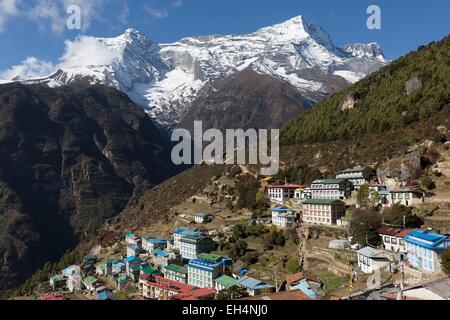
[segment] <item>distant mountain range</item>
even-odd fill
[[[285,22],[261,29],[251,34],[222,36],[215,35],[184,38],[172,44],[157,44],[137,30],[129,29],[122,35],[115,38],[96,38],[96,42],[105,48],[111,57],[107,63],[103,61],[99,64],[97,57],[91,57],[92,61],[83,61],[82,65],[78,64],[62,65],[56,73],[44,79],[14,79],[27,83],[46,82],[51,88],[82,82],[108,85],[127,93],[135,103],[145,108],[148,114],[162,127],[168,129],[176,127],[189,112],[196,99],[200,96],[203,89],[214,90],[213,84],[245,69],[250,69],[260,74],[264,74],[288,83],[302,95],[302,104],[309,106],[374,72],[387,63],[380,46],[376,43],[348,45],[340,48],[335,45],[326,31],[316,23],[307,22],[301,15]]]

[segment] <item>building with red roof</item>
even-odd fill
[[[272,202],[283,204],[288,200],[293,199],[295,196],[295,191],[298,189],[304,188],[306,187],[301,185],[295,184],[285,184],[281,185],[271,185],[266,188],[266,192],[269,198]]]
[[[165,278],[161,276],[156,275],[152,278],[148,279],[140,279],[139,286],[140,293],[143,297],[147,299],[162,300],[168,300],[177,295],[183,294],[187,294],[191,292],[197,288],[194,286],[188,285],[184,283]]]
[[[382,240],[383,248],[388,251],[396,253],[400,255],[400,258],[406,258],[406,254],[407,252],[405,240],[404,240],[412,230],[408,229],[404,229],[388,227],[382,227],[377,230],[377,232],[380,236]]]
[[[47,293],[49,294],[42,295],[39,300],[46,301],[64,301],[65,299],[64,295],[60,293]]]
[[[209,288],[197,288],[190,292],[177,295],[172,298],[175,300],[213,300],[217,292],[215,289]]]

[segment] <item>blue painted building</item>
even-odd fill
[[[240,278],[238,281],[238,286],[240,286],[244,288],[250,296],[255,296],[260,295],[264,293],[270,293],[274,291],[275,291],[275,287],[263,281],[249,277],[245,276],[247,277]]]
[[[429,272],[437,272],[441,270],[441,263],[440,256],[443,251],[450,246],[450,237],[445,235],[434,233],[427,231],[416,230],[409,233],[408,237],[405,238],[408,262],[414,267]]]
[[[180,243],[181,239],[188,236],[193,237],[198,237],[202,236],[202,233],[200,232],[190,230],[182,229],[178,229],[173,233],[174,247],[177,249],[181,249],[181,245]]]
[[[215,286],[214,280],[221,276],[225,274],[226,268],[232,264],[232,260],[229,258],[225,258],[221,256],[203,253],[198,255],[196,259],[191,260],[187,266],[188,272],[188,284],[202,288],[214,288]]]

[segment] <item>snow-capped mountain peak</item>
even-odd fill
[[[311,35],[309,35],[308,25],[305,21],[302,16],[297,16],[282,23],[267,27],[262,28],[257,31],[253,34],[254,36],[261,37],[269,41],[280,42],[301,42]]]

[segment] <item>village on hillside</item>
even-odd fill
[[[450,300],[450,278],[445,275],[442,258],[450,246],[450,235],[424,221],[415,212],[429,208],[430,185],[412,180],[381,183],[376,171],[369,167],[357,166],[338,173],[334,178],[317,179],[307,186],[269,176],[257,180],[259,187],[257,195],[266,207],[250,210],[230,211],[233,202],[227,194],[232,179],[227,177],[213,178],[210,188],[174,208],[176,218],[174,223],[161,222],[152,229],[129,231],[122,235],[121,240],[109,247],[97,247],[77,265],[72,265],[52,275],[36,299],[47,300],[84,299],[91,300],[317,300]],[[450,212],[449,206],[438,209],[444,212]],[[212,190],[221,190],[220,196]]]

